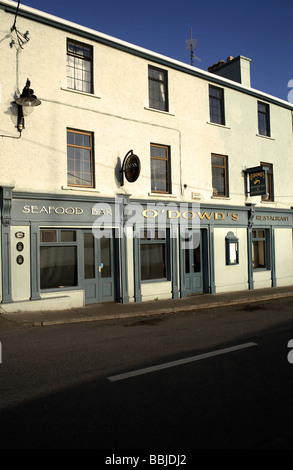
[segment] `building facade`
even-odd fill
[[[293,173],[292,104],[253,89],[250,85],[250,60],[242,56],[215,64],[207,72],[25,6],[20,6],[9,0],[0,0],[0,20],[2,27],[0,49],[2,64],[0,80],[1,188],[1,270],[0,295],[2,311],[44,310],[70,308],[96,302],[134,302],[191,295],[293,285]]]

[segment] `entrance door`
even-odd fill
[[[203,266],[202,243],[202,234],[188,229],[185,233],[185,239],[181,240],[182,253],[183,271],[182,282],[183,280],[183,288],[185,295],[189,295],[203,293]]]
[[[113,262],[114,257],[113,238],[112,229],[107,229],[103,230],[100,230],[96,238],[91,231],[83,231],[83,238],[84,260],[84,272],[83,281],[85,292],[85,302],[86,304],[98,302],[113,301],[115,297],[114,267]]]

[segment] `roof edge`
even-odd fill
[[[92,29],[41,11],[25,5],[20,5],[19,10],[19,16],[25,17],[32,20],[38,21],[56,28],[66,31],[129,53],[177,70],[186,73],[190,74],[208,81],[214,83],[231,88],[285,108],[289,109],[293,111],[293,104],[269,94],[243,85],[223,77],[219,76],[207,71],[200,69],[182,62],[130,43]],[[0,0],[0,8],[3,4],[5,11],[15,13],[17,9],[17,2],[10,0]]]

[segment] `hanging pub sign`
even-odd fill
[[[249,191],[245,192],[251,196],[262,196],[267,194],[267,178],[266,176],[267,170],[264,166],[260,166],[252,168],[244,170],[247,175],[248,173],[249,179]]]
[[[133,153],[133,149],[126,154],[126,155],[123,162],[122,171],[122,187],[124,183],[123,178],[123,174],[124,174],[127,181],[131,183],[134,183],[138,178],[140,174],[141,166],[140,160],[138,156]]]
[[[255,196],[266,195],[267,191],[266,186],[266,173],[263,169],[262,171],[254,173],[249,174],[250,188],[250,196]]]

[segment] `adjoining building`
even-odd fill
[[[0,0],[0,53],[3,65],[0,76],[1,192],[1,252],[0,307],[1,311],[64,309],[96,302],[137,302],[159,298],[177,298],[195,294],[225,292],[280,286],[293,285],[293,171],[292,104],[251,88],[250,77],[250,60],[242,56],[221,61],[205,71],[45,13],[7,0]]]

